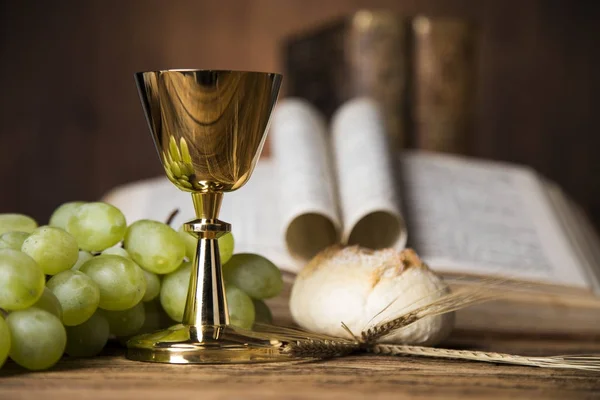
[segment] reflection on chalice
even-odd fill
[[[303,339],[278,328],[249,331],[230,325],[224,289],[217,239],[230,231],[230,225],[217,219],[224,192],[236,190],[248,181],[262,149],[271,112],[276,102],[281,82],[281,75],[269,73],[203,70],[169,70],[137,73],[135,77],[143,106],[153,138],[168,179],[180,189],[191,193],[197,219],[185,224],[185,229],[198,239],[184,314],[182,323],[161,331],[132,338],[128,343],[127,357],[135,360],[174,363],[223,363],[279,361],[288,360],[293,357],[284,350],[287,342]]]

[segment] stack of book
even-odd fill
[[[355,97],[369,96],[380,102],[384,113],[388,132],[396,148],[411,147],[462,154],[468,154],[472,131],[473,98],[475,93],[477,30],[471,23],[459,19],[418,16],[413,18],[406,18],[390,12],[362,10],[346,17],[293,36],[284,42],[282,48],[286,95],[306,99],[329,118],[341,104]]]

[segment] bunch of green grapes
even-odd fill
[[[50,368],[65,354],[75,357],[88,357],[99,354],[112,336],[123,343],[134,334],[156,331],[182,319],[197,240],[181,229],[176,231],[166,224],[150,220],[141,220],[127,226],[123,212],[111,205],[100,202],[70,202],[62,205],[53,212],[48,225],[40,226],[30,217],[19,214],[0,214],[0,327],[0,368],[8,357],[29,370],[40,370]],[[226,294],[231,323],[248,330],[255,322],[271,322],[271,314],[263,300],[278,295],[283,287],[279,269],[265,258],[252,254],[233,254],[234,240],[230,233],[219,238],[219,249],[226,286]]]

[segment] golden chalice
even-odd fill
[[[136,73],[135,77],[146,116],[158,152],[169,180],[180,189],[191,193],[197,219],[185,224],[185,229],[199,239],[182,323],[161,331],[132,338],[128,343],[127,357],[134,360],[173,363],[231,363],[281,361],[292,358],[284,349],[286,341],[297,339],[272,331],[249,331],[230,325],[219,258],[218,238],[230,230],[230,225],[217,219],[223,193],[238,189],[248,181],[264,144],[270,115],[277,99],[282,77],[273,73],[205,70],[168,70]]]

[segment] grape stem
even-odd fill
[[[165,224],[172,227],[171,225],[174,219],[178,214],[180,210],[178,209],[180,208],[176,208],[170,213],[166,220]]]

